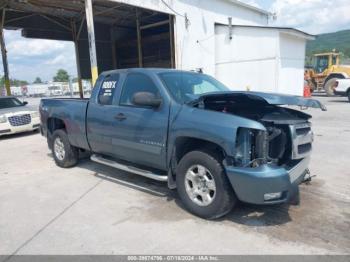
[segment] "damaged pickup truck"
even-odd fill
[[[238,200],[256,204],[273,204],[286,202],[295,197],[298,186],[307,176],[313,138],[313,134],[311,130],[310,115],[283,105],[318,108],[325,110],[324,106],[316,100],[292,96],[252,92],[237,92],[231,91],[221,83],[208,75],[191,72],[167,69],[126,69],[105,72],[100,75],[89,100],[71,99],[42,99],[40,104],[41,132],[46,138],[56,163],[59,167],[70,167],[77,164],[80,152],[86,151],[90,152],[92,161],[160,181],[167,182],[170,189],[177,188],[178,194],[187,210],[201,217],[211,219],[219,217],[229,212]]]

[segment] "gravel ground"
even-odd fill
[[[195,217],[184,210],[175,192],[167,189],[166,185],[100,165],[92,162],[87,159],[81,160],[78,166],[70,169],[61,169],[55,165],[44,138],[37,133],[29,133],[0,138],[0,254],[210,254],[350,254],[350,171],[349,167],[350,143],[350,105],[345,98],[336,97],[330,98],[320,96],[318,97],[328,108],[327,113],[311,108],[307,112],[313,115],[313,128],[315,135],[314,149],[310,169],[315,176],[310,184],[301,186],[301,202],[299,206],[280,205],[276,206],[256,206],[241,203],[227,216],[217,221],[208,221]],[[30,103],[38,104],[39,99],[29,99]]]

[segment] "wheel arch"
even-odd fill
[[[216,143],[212,141],[207,140],[188,136],[181,136],[176,138],[174,142],[170,159],[170,168],[174,177],[177,165],[183,157],[185,155],[189,152],[196,150],[203,150],[212,153],[221,161],[225,159],[227,155],[223,147]]]
[[[49,118],[48,118],[46,123],[47,125],[47,142],[49,149],[53,149],[51,147],[51,142],[52,136],[55,130],[62,129],[66,130],[66,126],[63,120],[59,118],[55,117],[51,117]]]
[[[333,78],[343,79],[348,77],[349,76],[345,73],[333,73],[329,74],[326,78],[324,82],[324,85],[326,85],[327,81]]]
[[[55,130],[60,129],[66,129],[66,127],[65,123],[62,119],[55,117],[49,117],[47,121],[47,126],[48,132],[49,132],[51,136]]]

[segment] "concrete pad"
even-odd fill
[[[164,184],[97,164],[85,159],[81,160],[78,166],[70,169],[63,169],[56,166],[46,145],[46,140],[37,133],[32,133],[0,138],[0,254],[350,254],[350,173],[348,160],[350,153],[350,105],[345,98],[333,98],[319,97],[329,107],[327,112],[311,109],[305,112],[313,115],[313,128],[315,135],[314,150],[310,167],[312,175],[317,175],[310,184],[301,186],[301,202],[299,206],[280,205],[276,206],[259,206],[240,204],[227,216],[217,221],[208,221],[195,217],[184,210],[175,191],[169,190]]]

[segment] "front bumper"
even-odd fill
[[[0,136],[4,135],[8,135],[13,134],[24,132],[36,130],[36,129],[40,128],[40,118],[38,117],[34,117],[36,118],[32,118],[31,123],[25,125],[13,126],[8,123],[10,122],[2,123],[0,125]]]
[[[255,168],[246,168],[230,166],[225,166],[226,173],[238,199],[244,202],[255,204],[274,204],[283,203],[288,201],[295,197],[295,195],[298,191],[298,185],[304,180],[310,160],[310,156],[297,161],[293,161],[290,165],[280,166],[276,166],[268,164]],[[273,193],[276,192],[282,192],[281,198],[273,200],[267,201],[264,200],[264,194]]]

